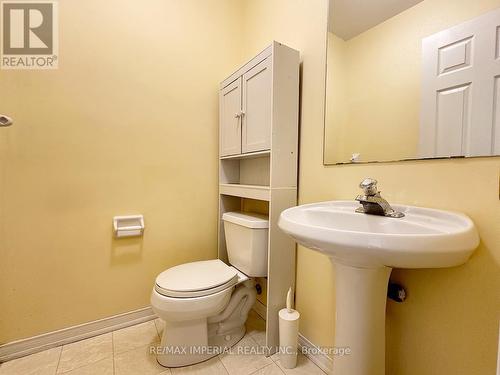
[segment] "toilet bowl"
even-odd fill
[[[245,334],[244,325],[249,311],[255,302],[256,295],[254,282],[242,273],[219,260],[211,260],[183,264],[167,270],[157,277],[156,284],[151,296],[151,306],[159,318],[165,321],[165,326],[160,345],[157,351],[157,359],[160,364],[167,367],[180,367],[203,361],[218,354],[238,342]]]
[[[248,276],[267,276],[267,241],[262,241],[262,236],[267,237],[267,218],[255,214],[225,213],[223,220],[231,225],[224,225],[227,239],[226,245],[230,261],[234,258],[238,268],[228,265],[217,259],[182,264],[168,269],[158,276],[151,296],[151,304],[154,311],[165,323],[160,345],[156,351],[157,359],[160,364],[167,367],[179,367],[194,364],[208,359],[221,353],[237,343],[245,335],[245,324],[249,312],[256,300],[255,281]]]

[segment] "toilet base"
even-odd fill
[[[235,288],[227,305],[221,312],[216,315],[195,320],[177,321],[166,321],[159,352],[157,352],[157,360],[163,367],[181,367],[199,363],[226,352],[244,337],[246,331],[245,324],[249,312],[256,299],[255,282],[250,279],[241,283]]]
[[[234,329],[230,332],[223,335],[216,335],[208,337],[208,341],[205,345],[190,346],[184,345],[170,346],[166,339],[165,335],[167,331],[166,327],[162,336],[160,348],[162,351],[157,354],[157,360],[159,364],[165,367],[180,367],[192,365],[205,361],[227,351],[242,339],[246,332],[245,325]],[[194,340],[192,334],[199,334],[200,327],[203,331],[202,323],[207,328],[206,318],[200,325],[196,324],[191,332],[187,332],[184,326],[182,329],[182,333],[191,333],[190,341]],[[175,328],[169,326],[169,336],[175,335]]]

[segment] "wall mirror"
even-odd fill
[[[500,156],[500,0],[330,0],[329,9],[324,155],[324,164],[330,164],[452,157]]]

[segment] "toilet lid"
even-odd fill
[[[234,268],[227,265],[220,260],[216,259],[217,260],[201,261],[184,264],[170,268],[158,275],[155,288],[157,292],[163,295],[171,297],[197,297],[211,294],[232,286],[236,284],[238,280],[238,271]]]

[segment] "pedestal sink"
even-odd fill
[[[403,218],[396,218],[356,213],[359,203],[351,201],[331,201],[293,207],[282,212],[278,226],[302,245],[328,255],[336,266],[336,324],[335,347],[350,347],[351,354],[334,358],[334,374],[339,375],[385,375],[385,313],[388,281],[392,268],[438,268],[458,266],[466,262],[480,242],[473,222],[463,214],[433,209],[399,205],[391,205],[396,210],[405,214]]]

